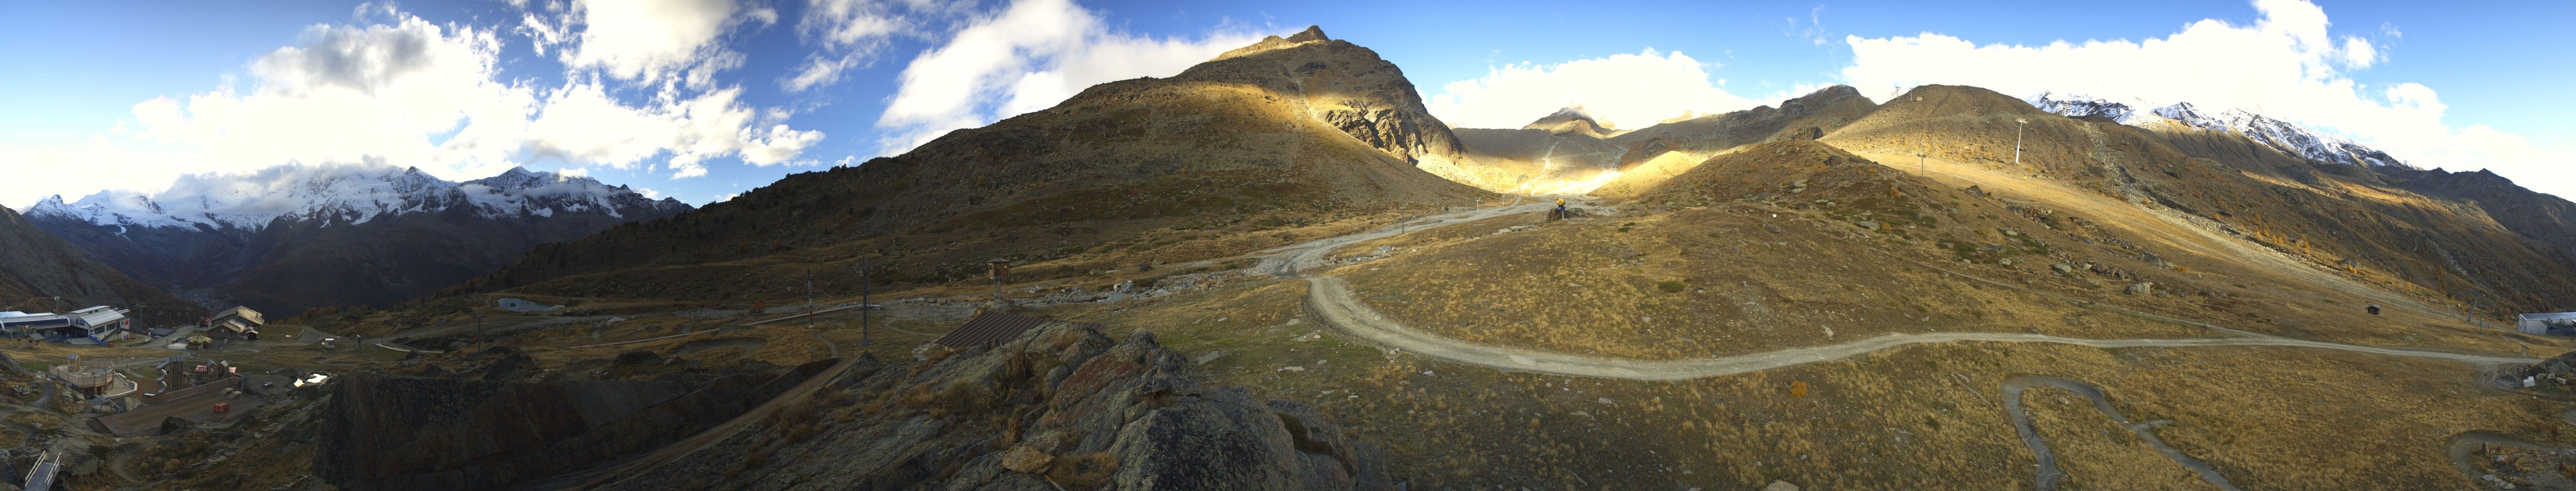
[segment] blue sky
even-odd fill
[[[531,0],[397,3],[277,2],[259,8],[181,2],[143,7],[94,3],[13,4],[0,17],[0,60],[17,76],[1,77],[0,164],[21,178],[0,186],[0,204],[22,209],[44,195],[78,197],[112,187],[154,192],[182,173],[235,173],[284,163],[368,161],[420,168],[452,181],[486,177],[512,166],[576,172],[700,205],[795,173],[897,152],[929,137],[1051,104],[1091,82],[1171,74],[1224,49],[1317,24],[1400,65],[1442,118],[1457,126],[1514,126],[1562,105],[1580,104],[1626,128],[1681,114],[1743,109],[1842,82],[1876,98],[1917,83],[1960,83],[2026,96],[2041,90],[2246,108],[2346,134],[2423,167],[2489,168],[2537,190],[2576,196],[2565,88],[2576,70],[2575,4],[2509,1],[2470,9],[2423,2],[2171,1],[2072,6],[2035,2],[1632,3],[1577,6],[1560,2],[1080,2],[1037,0],[971,2],[687,0],[588,4]]]

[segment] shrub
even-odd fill
[[[1658,283],[1657,288],[1666,293],[1679,293],[1686,289],[1686,285],[1680,281],[1673,281],[1669,280]]]

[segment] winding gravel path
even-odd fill
[[[1298,271],[1323,265],[1331,251],[1351,244],[1408,233],[1438,226],[1515,214],[1545,211],[1552,207],[1551,202],[1528,203],[1466,210],[1420,217],[1364,232],[1331,237],[1255,252],[1255,257],[1261,260],[1254,270],[1282,277],[1298,277]]]
[[[2021,396],[2026,389],[2033,386],[2055,388],[2072,392],[2090,399],[2098,410],[2137,436],[2146,444],[2182,466],[2199,474],[2202,479],[2223,490],[2240,491],[2206,462],[2183,453],[2162,441],[2152,429],[2170,421],[2134,422],[2113,407],[2102,389],[2088,383],[2059,377],[2035,375],[2020,375],[2008,379],[2001,383],[2003,405],[2021,438],[2035,455],[2038,463],[2036,486],[2041,491],[2055,490],[2065,475],[2057,466],[2055,457],[2037,432],[2024,407]]]
[[[1724,357],[1665,360],[1649,360],[1597,357],[1477,344],[1421,332],[1386,319],[1356,299],[1339,277],[1309,277],[1308,307],[1318,318],[1342,331],[1385,345],[1430,357],[1505,370],[1575,376],[1647,380],[1682,380],[1751,372],[1852,357],[1876,351],[1915,344],[1973,341],[2059,343],[2103,348],[2162,347],[2281,346],[2339,350],[2383,355],[2439,359],[2475,364],[2532,363],[2540,361],[2534,358],[2449,353],[2403,348],[2343,344],[2247,333],[2238,337],[2159,339],[2089,339],[2026,333],[1951,332],[1885,335],[1857,341]]]

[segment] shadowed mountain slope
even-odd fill
[[[2436,299],[2451,298],[2495,311],[2527,311],[2565,304],[2576,298],[2576,258],[2546,242],[2521,236],[2474,202],[2420,193],[2389,184],[2371,169],[2299,159],[2236,137],[2198,132],[2160,131],[2119,124],[2105,117],[2066,118],[2041,111],[2018,99],[1975,87],[1928,85],[1913,90],[1826,137],[1822,141],[1899,166],[1919,152],[1942,164],[1931,170],[2028,200],[2032,205],[2086,213],[2127,215],[2125,222],[2163,231],[2139,235],[2170,250],[2187,250],[2234,262],[2262,264],[2277,256],[2291,261],[2255,268],[2284,275],[2329,270],[2350,279]],[[2230,250],[2222,235],[2256,245],[2269,253]],[[2129,206],[2078,205],[2104,199]],[[2019,162],[2015,163],[2016,129],[2021,130]]]
[[[1848,86],[1835,85],[1783,102],[1779,109],[1767,106],[1661,124],[1614,137],[1609,140],[1627,150],[1619,163],[1622,174],[1592,192],[1598,197],[1630,197],[1674,176],[1690,170],[1705,160],[1743,145],[1788,139],[1815,139],[1867,114],[1875,105]]]
[[[1783,102],[1779,108],[1764,106],[1751,109],[1661,124],[1610,137],[1609,141],[1634,149],[1627,162],[1635,162],[1653,158],[1667,152],[1685,152],[1702,158],[1735,146],[1787,138],[1815,139],[1865,115],[1876,106],[1849,86],[1835,85]]]
[[[63,310],[96,305],[108,305],[131,309],[141,325],[166,325],[194,321],[203,312],[197,306],[132,279],[93,258],[90,254],[35,226],[14,210],[0,206],[0,311],[46,312],[55,310],[52,297],[63,296]]]

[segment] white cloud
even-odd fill
[[[743,56],[725,48],[718,40],[733,26],[744,21],[776,21],[776,12],[758,8],[741,17],[735,15],[743,10],[731,0],[575,0],[560,23],[551,29],[557,32],[573,33],[575,44],[562,52],[562,61],[571,68],[596,68],[620,80],[657,81],[670,76],[684,77],[693,84],[702,86],[717,72],[740,65]]]
[[[2302,0],[2256,0],[2253,4],[2260,15],[2253,25],[2235,25],[2221,20],[2202,20],[2164,38],[2053,43],[2042,46],[1991,44],[1980,46],[1967,40],[1938,34],[1872,39],[1846,36],[1855,58],[1841,73],[1846,82],[1872,94],[1877,88],[1935,83],[1974,85],[2025,98],[2045,91],[2101,97],[2133,98],[2156,104],[2188,102],[2205,109],[2241,109],[2345,134],[2417,166],[2461,170],[2491,168],[2535,190],[2576,197],[2576,169],[2562,153],[2543,152],[2523,138],[2480,125],[2456,127],[2441,122],[2445,108],[2433,89],[2413,82],[2374,88],[2355,81],[2347,72],[2373,66],[2385,55],[2368,40],[2357,36],[2332,38],[2324,10]],[[2382,26],[2380,34],[2395,37],[2394,29]]]
[[[893,37],[914,32],[916,22],[905,13],[940,5],[925,5],[918,1],[908,3],[874,0],[810,0],[797,27],[806,44],[814,49],[791,75],[780,80],[780,86],[791,92],[799,92],[837,82],[844,71],[861,66],[875,57]]]
[[[738,102],[740,87],[715,90],[684,100],[675,100],[666,89],[659,105],[628,107],[609,97],[600,84],[577,83],[549,92],[542,111],[526,125],[527,146],[535,157],[598,163],[620,169],[629,169],[667,151],[673,179],[706,176],[705,160],[732,155],[758,167],[784,163],[823,138],[820,131],[795,130],[784,124],[759,125],[757,112]]]
[[[706,204],[711,204],[729,201],[741,195],[738,193],[721,193],[714,196],[714,198]]]
[[[875,125],[881,130],[880,147],[887,155],[904,151],[956,129],[974,127],[1056,104],[1090,85],[1141,76],[1169,76],[1225,51],[1257,41],[1259,37],[1237,29],[1214,33],[1200,39],[1156,38],[1111,31],[1098,16],[1066,0],[1019,0],[997,12],[973,18],[947,42],[914,58],[900,76],[900,87]]]
[[[1546,65],[1526,63],[1491,68],[1486,77],[1448,83],[1427,102],[1428,110],[1450,126],[1469,128],[1517,128],[1564,107],[1581,106],[1600,123],[1618,128],[1636,129],[1688,113],[1704,114],[1734,111],[1756,106],[1756,101],[1729,93],[1711,82],[1707,68],[1714,64],[1703,63],[1680,52],[1663,53],[1648,48],[1639,54],[1625,54]]]
[[[490,176],[515,165],[552,158],[565,167],[633,169],[666,152],[674,176],[704,175],[704,160],[731,156],[756,165],[782,164],[822,139],[822,133],[785,127],[784,113],[757,110],[740,101],[738,88],[697,91],[662,83],[643,104],[621,103],[597,77],[574,77],[560,87],[546,88],[503,77],[497,69],[503,46],[495,30],[434,24],[410,15],[388,14],[390,22],[364,25],[319,25],[309,28],[298,45],[277,49],[249,63],[246,90],[231,86],[177,98],[157,98],[139,103],[107,133],[69,144],[6,146],[0,155],[17,177],[47,181],[47,186],[0,186],[0,202],[27,203],[47,194],[160,186],[188,173],[237,173],[295,162],[314,163],[377,161],[399,166],[415,166],[452,181]]]
[[[662,197],[662,193],[657,190],[649,188],[639,188],[632,188],[638,193],[647,199],[659,199]]]

